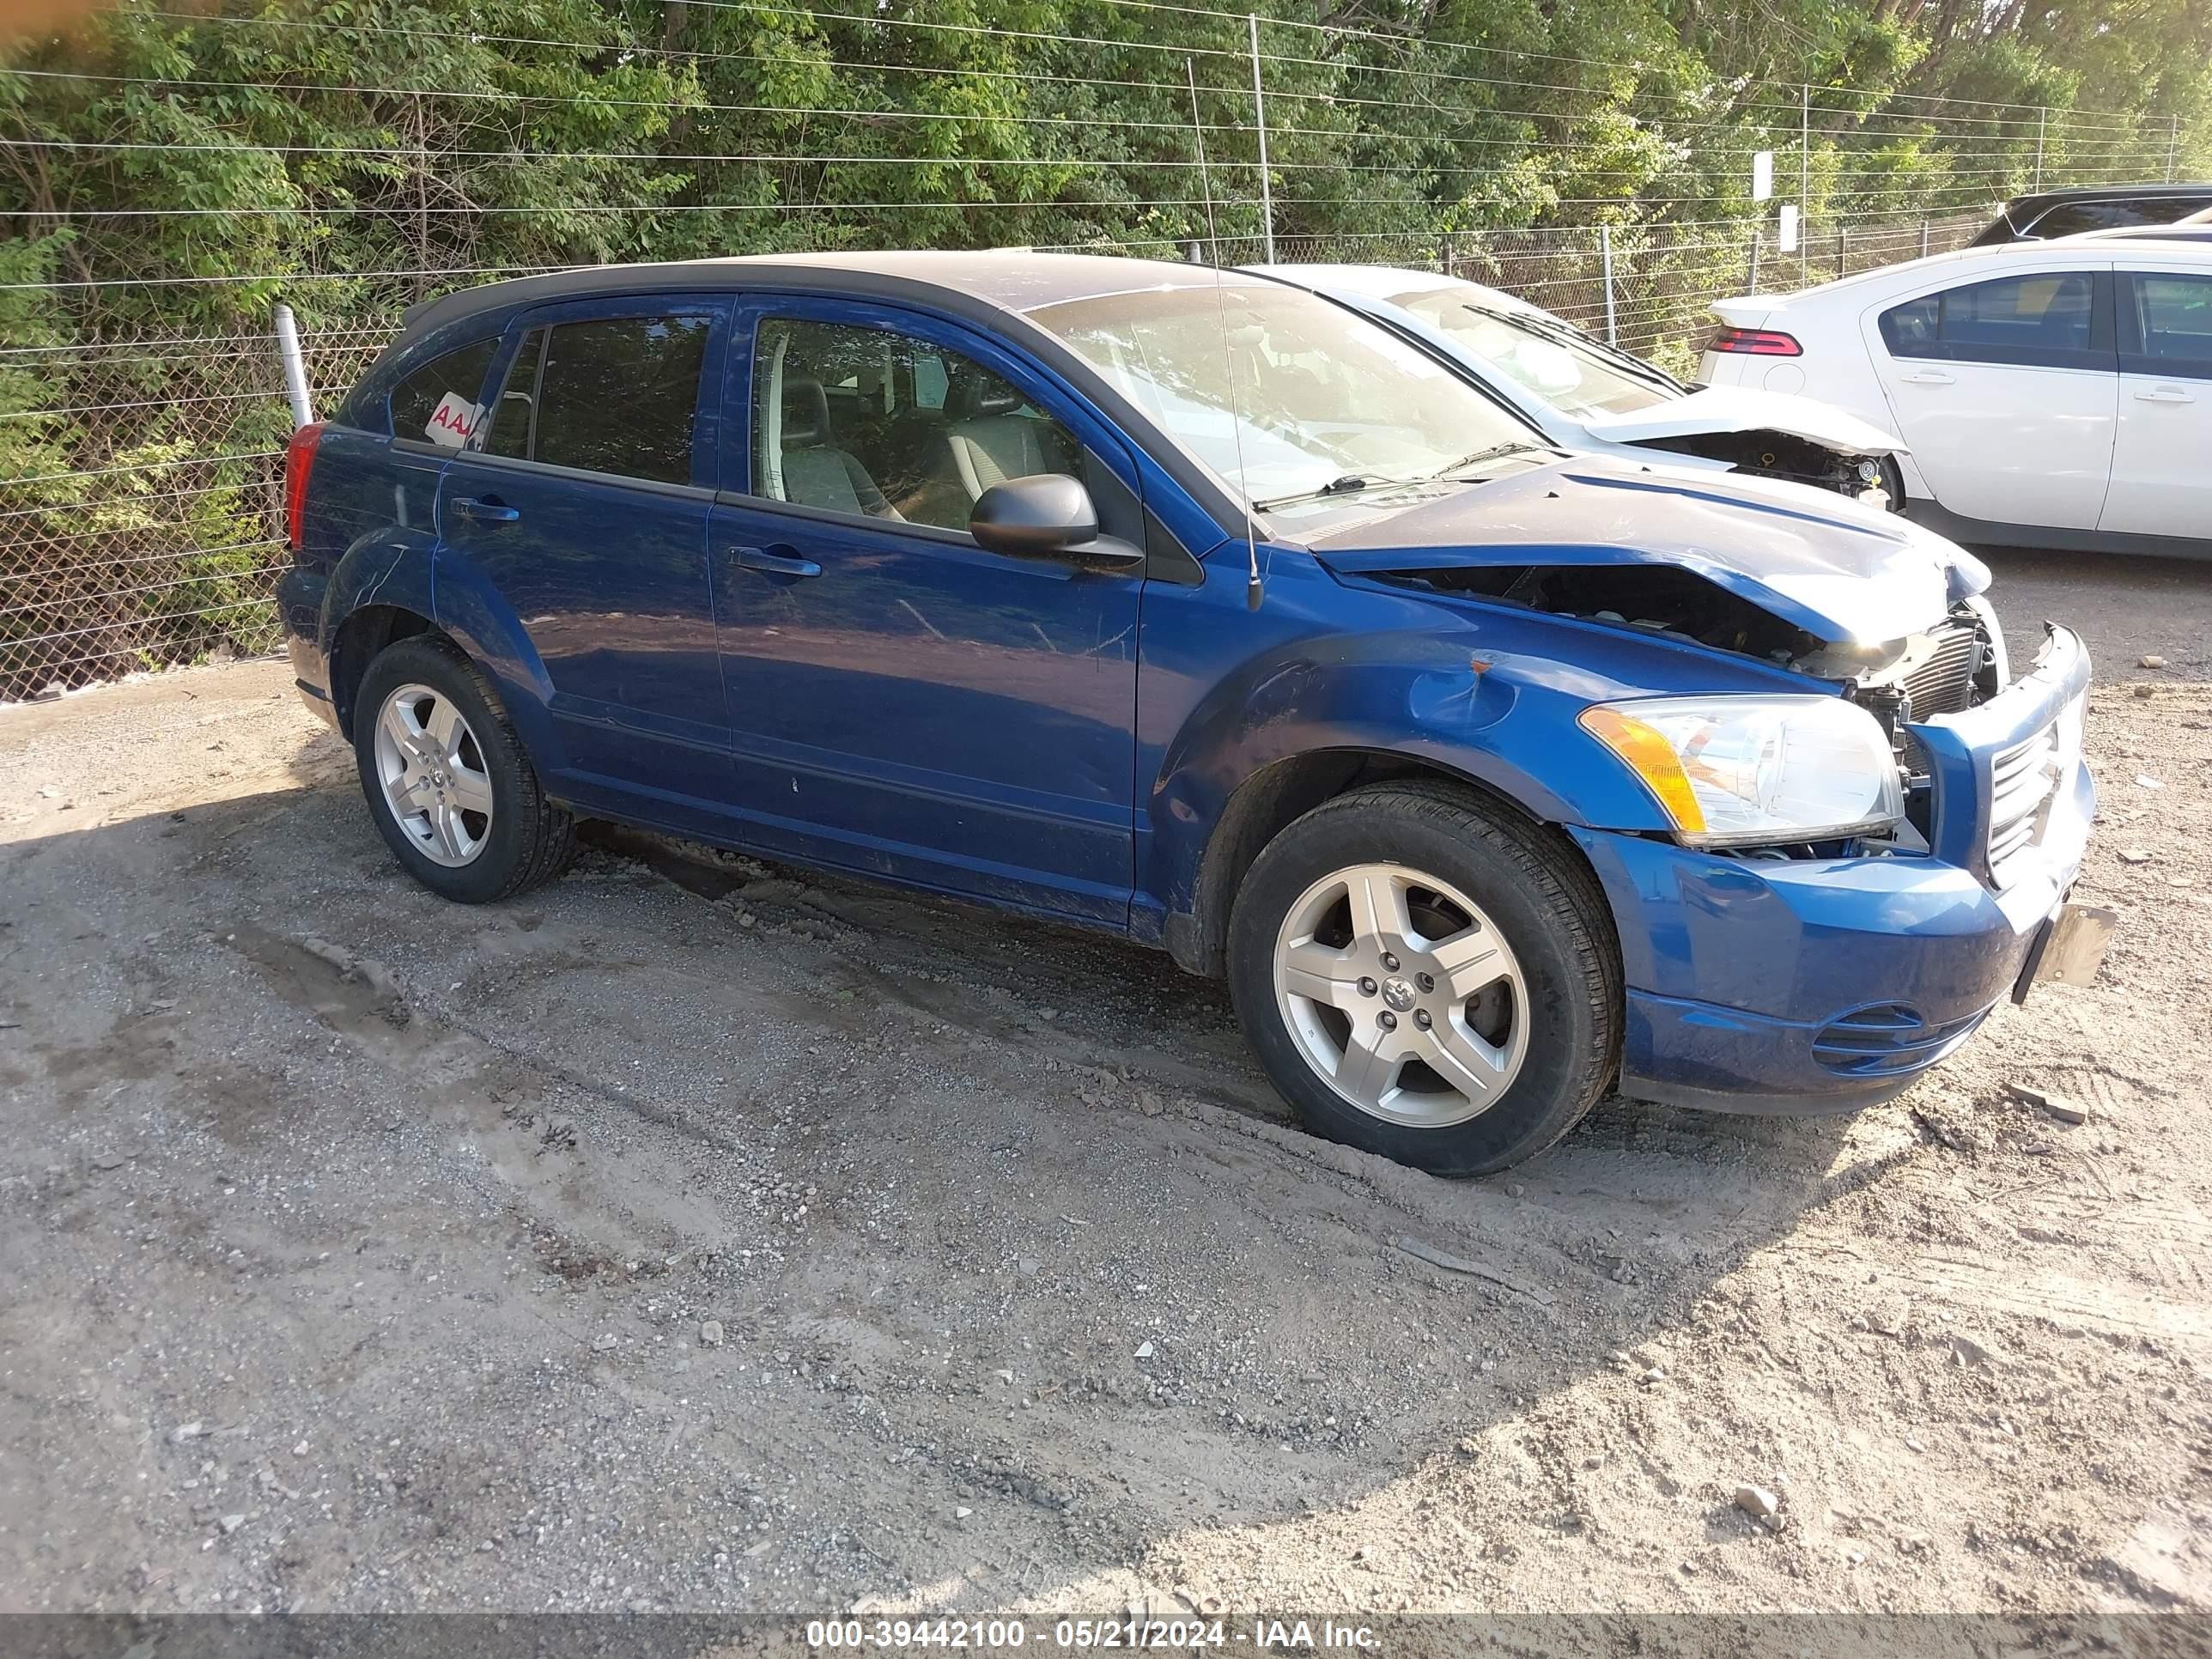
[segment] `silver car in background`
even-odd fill
[[[1655,365],[1608,345],[1549,312],[1498,289],[1431,272],[1387,267],[1319,264],[1263,265],[1251,269],[1326,296],[1382,323],[1469,377],[1563,447],[1650,462],[1658,450],[1670,465],[1742,472],[1822,488],[1887,507],[1901,499],[1894,457],[1906,447],[1896,435],[1856,416],[1811,398],[1753,387],[1692,387]]]

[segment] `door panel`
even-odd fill
[[[2212,276],[2181,271],[2123,273],[2119,300],[2121,360],[2118,434],[2112,480],[2099,528],[2121,532],[2212,539]]]
[[[2096,526],[2111,473],[2118,392],[2116,375],[2102,372],[1963,363],[1883,365],[1883,392],[1935,500],[1954,514],[1995,522],[2083,528]]]
[[[700,444],[691,413],[702,385],[719,388],[728,308],[726,302],[631,301],[551,307],[527,314],[512,328],[488,419],[447,468],[439,497],[441,582],[471,581],[489,589],[513,614],[543,663],[557,754],[536,757],[556,779],[583,794],[614,792],[726,803],[728,736],[717,653],[708,541],[719,447],[712,419]]]
[[[2108,274],[2056,269],[1962,285],[1899,302],[1865,319],[1867,342],[1887,401],[1933,498],[1952,514],[1996,522],[2087,529],[2096,527],[2111,476],[2118,398],[2117,359],[2112,346]]]
[[[1041,469],[1075,469],[1091,489],[1108,533],[1142,541],[1141,514],[1128,465],[1109,428],[1011,356],[935,318],[870,307],[793,300],[761,318],[750,352],[734,352],[726,408],[756,412],[738,464],[762,494],[724,491],[712,517],[723,672],[732,720],[737,801],[763,841],[858,869],[1087,920],[1126,923],[1131,889],[1137,626],[1141,577],[985,552],[961,529],[975,487]]]

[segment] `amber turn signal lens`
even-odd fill
[[[1705,831],[1705,816],[1673,744],[1655,727],[1607,705],[1594,705],[1582,713],[1578,723],[1629,766],[1652,792],[1680,834],[1695,836]]]

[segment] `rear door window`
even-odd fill
[[[1972,284],[1910,301],[1882,313],[1879,325],[1892,356],[2045,367],[2110,367],[2097,347],[2096,277],[2090,272],[2038,273]]]
[[[440,356],[406,375],[392,391],[390,399],[392,433],[397,438],[428,441],[453,450],[464,447],[478,428],[482,410],[478,401],[499,341],[495,336]]]
[[[2129,277],[2136,349],[2130,342],[2130,370],[2152,374],[2212,378],[2212,276],[2138,272]]]
[[[693,477],[693,439],[702,368],[713,319],[696,313],[595,319],[532,330],[519,348],[482,447],[487,453],[662,483],[689,483]]]

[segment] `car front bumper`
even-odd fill
[[[2088,656],[2072,634],[2053,629],[2035,670],[1986,704],[1911,727],[1926,753],[1936,790],[1930,853],[1831,859],[1750,859],[1699,853],[1650,837],[1590,830],[1574,831],[1613,906],[1628,986],[1620,1091],[1632,1097],[1729,1111],[1814,1115],[1856,1109],[1888,1097],[1958,1048],[2019,980],[2078,871],[2095,806],[2095,789],[2078,744],[2089,678]],[[2029,763],[2043,768],[2032,822],[2014,820]]]

